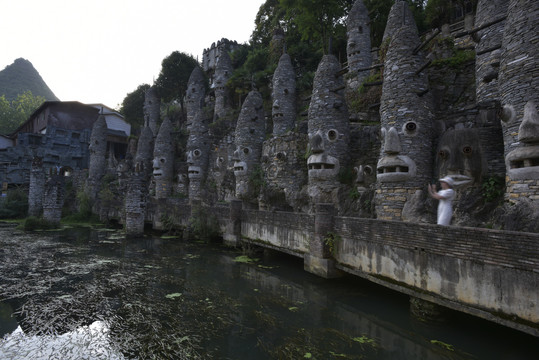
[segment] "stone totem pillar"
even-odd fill
[[[295,73],[290,56],[286,53],[280,56],[278,65],[273,76],[273,90],[272,94],[273,100],[272,112],[273,126],[273,136],[279,136],[294,128],[295,123],[296,111],[295,105],[296,97],[296,88]]]
[[[334,222],[334,218],[336,214],[336,210],[333,204],[321,203],[315,204],[315,221],[314,238],[310,241],[309,248],[309,253],[304,255],[304,270],[325,278],[334,278],[342,275],[340,271],[335,268],[335,262],[330,251],[330,244],[335,250],[337,239],[333,232]]]
[[[172,139],[172,124],[168,118],[166,117],[160,127],[159,132],[155,140],[153,167],[153,176],[155,183],[155,196],[157,199],[166,198],[172,193],[172,189],[174,164],[174,145]]]
[[[236,149],[233,155],[234,167],[234,173],[236,181],[236,197],[243,199],[248,199],[253,200],[257,198],[258,194],[250,179],[256,170],[260,165],[260,161],[263,143],[265,138],[265,120],[262,97],[260,93],[253,90],[248,95],[243,104],[237,123],[235,134],[235,141]]]
[[[64,176],[60,174],[54,169],[45,184],[43,195],[43,219],[53,224],[59,224],[61,219],[65,193],[65,185]]]
[[[30,176],[29,188],[28,201],[28,215],[31,216],[39,217],[43,210],[43,197],[45,181],[45,174],[43,170],[43,159],[37,156],[33,158],[31,167]]]
[[[326,55],[322,58],[315,75],[313,85],[313,91],[308,112],[308,129],[309,145],[311,154],[307,160],[308,170],[308,191],[312,204],[321,203],[329,203],[338,204],[338,191],[340,187],[338,177],[341,167],[346,166],[349,161],[349,145],[350,133],[347,108],[344,96],[344,80],[338,74],[340,67],[338,59],[332,55]]]
[[[152,134],[157,134],[160,115],[160,99],[158,95],[156,87],[152,85],[145,93],[145,98],[143,108],[144,118],[146,126],[149,126],[152,131]]]
[[[506,197],[518,207],[525,206],[530,206],[535,214],[539,213],[539,123],[537,109],[539,102],[539,66],[537,54],[539,49],[538,22],[539,2],[530,0],[510,0],[503,34],[499,84],[500,88],[501,101],[503,108],[502,123],[506,169]]]
[[[202,108],[204,103],[205,93],[205,79],[204,74],[202,70],[198,65],[193,70],[188,81],[185,105],[186,105],[187,129],[189,130],[197,114]]]
[[[154,136],[150,126],[146,126],[142,128],[140,137],[137,144],[137,148],[134,160],[134,163],[138,165],[141,170],[145,175],[146,180],[150,177],[152,170],[152,161],[154,146]]]
[[[377,166],[377,184],[375,198],[375,208],[378,219],[391,220],[417,221],[423,207],[426,188],[432,177],[432,163],[433,159],[432,148],[432,123],[433,119],[432,102],[428,87],[427,72],[417,72],[427,62],[421,53],[414,54],[413,50],[420,43],[416,27],[410,12],[406,2],[397,1],[390,12],[402,17],[392,19],[397,24],[404,24],[393,33],[387,35],[390,41],[384,65],[384,78],[380,109],[382,138],[381,154]],[[401,9],[395,12],[395,8]]]
[[[187,158],[189,185],[189,197],[190,201],[197,200],[201,200],[208,169],[210,150],[210,139],[204,117],[203,112],[200,110],[194,118],[189,135],[186,148],[187,152]]]
[[[89,151],[90,154],[88,178],[89,192],[90,196],[95,200],[100,189],[100,185],[101,179],[105,173],[107,165],[106,157],[107,145],[107,125],[104,115],[100,115],[93,125],[90,138]]]
[[[125,200],[125,226],[127,235],[134,236],[140,236],[144,234],[145,215],[147,196],[147,191],[146,176],[140,164],[137,164],[134,172],[129,181],[129,185],[127,189]]]
[[[219,57],[216,64],[214,81],[213,85],[215,94],[214,121],[222,117],[226,114],[229,109],[226,84],[229,78],[231,77],[233,70],[232,62],[228,53],[223,49],[220,53]]]
[[[358,69],[370,67],[372,64],[371,47],[370,32],[370,20],[367,9],[362,0],[356,0],[348,15],[347,22],[347,52],[348,70],[349,76],[347,82],[347,91],[352,92],[357,91],[365,79],[369,74],[369,70],[358,72]]]
[[[476,50],[476,99],[477,103],[484,103],[499,100],[498,82],[498,78],[501,50],[498,46],[501,44],[503,31],[505,24],[505,20],[474,33],[473,39],[477,41]],[[475,19],[475,27],[481,26],[493,20],[506,15],[507,10],[508,0],[478,0],[477,9]]]

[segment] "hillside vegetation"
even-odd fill
[[[4,95],[7,101],[11,101],[16,100],[18,96],[28,91],[29,91],[35,96],[39,96],[50,101],[57,101],[59,100],[42,78],[39,73],[34,67],[31,62],[22,58],[20,58],[15,60],[13,64],[7,66],[4,70],[0,71],[0,96]]]

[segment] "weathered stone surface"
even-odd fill
[[[482,102],[494,100],[499,100],[498,82],[498,78],[501,50],[500,48],[489,51],[487,51],[501,45],[501,36],[505,25],[505,20],[474,33],[474,38],[477,42],[476,47],[476,60],[475,64],[476,68],[476,96],[477,102]],[[475,19],[475,28],[479,27],[487,23],[506,15],[507,8],[509,0],[478,0],[477,9]]]
[[[31,168],[30,174],[30,178],[28,200],[28,215],[37,217],[41,215],[43,208],[43,197],[45,181],[45,175],[43,167],[43,159],[40,157],[34,157]]]
[[[369,71],[362,71],[358,73],[358,69],[366,68],[372,65],[370,30],[370,20],[368,10],[365,6],[362,0],[356,0],[348,15],[347,22],[347,56],[348,64],[347,91],[357,91],[365,78],[369,76]]]
[[[260,160],[262,152],[262,147],[265,136],[265,118],[261,93],[253,90],[248,95],[243,104],[238,120],[235,133],[235,139],[236,149],[233,155],[234,167],[234,173],[236,181],[236,196],[239,198],[252,198],[256,199],[258,195],[255,185],[250,177],[255,176],[255,172],[260,170]]]
[[[189,200],[200,200],[203,195],[204,184],[205,184],[207,175],[210,152],[210,140],[208,131],[202,111],[198,111],[194,118],[191,126],[187,144],[186,155],[188,168],[189,190]]]
[[[148,125],[142,128],[140,136],[137,143],[137,149],[134,161],[136,166],[138,166],[144,173],[147,179],[152,172],[152,161],[154,146],[154,136],[152,130]]]
[[[230,109],[229,100],[227,96],[227,91],[226,84],[228,80],[231,76],[233,71],[232,63],[229,54],[225,51],[221,51],[216,65],[213,86],[215,93],[214,120],[216,120],[224,116],[229,109]]]
[[[308,113],[308,132],[311,154],[307,160],[308,172],[309,195],[313,204],[320,202],[336,203],[336,195],[339,187],[338,176],[340,169],[349,165],[349,155],[348,150],[350,135],[347,106],[344,97],[344,79],[336,74],[340,71],[340,65],[336,57],[332,55],[325,55],[321,60],[314,78],[312,95]]]
[[[152,85],[145,93],[145,97],[143,109],[145,124],[145,126],[149,126],[152,131],[152,134],[157,134],[158,130],[158,126],[160,118],[160,99],[158,95],[156,87]]]
[[[423,94],[428,87],[427,75],[423,72],[416,74],[417,70],[424,64],[425,60],[421,53],[414,54],[413,50],[420,43],[415,22],[407,17],[409,11],[406,2],[396,2],[389,16],[393,16],[394,25],[405,24],[397,28],[391,29],[391,38],[384,65],[384,79],[380,110],[383,142],[377,168],[377,191],[375,197],[377,218],[391,220],[402,220],[402,210],[411,195],[424,190],[432,177],[432,145],[433,133],[432,129],[433,109],[430,93]],[[397,195],[398,190],[404,190],[404,196]],[[406,10],[395,12],[395,8]],[[389,20],[387,26],[391,25]]]
[[[159,130],[159,132],[155,140],[155,144],[153,154],[153,177],[155,184],[155,194],[156,198],[165,198],[171,194],[172,190],[174,163],[174,146],[172,140],[172,125],[169,119],[165,118]]]
[[[296,88],[295,73],[289,54],[282,54],[273,76],[273,90],[272,94],[273,102],[272,110],[273,130],[273,136],[279,136],[294,128],[295,124],[296,112],[295,104],[296,100]]]
[[[190,129],[196,115],[201,109],[204,105],[205,91],[205,83],[206,83],[203,71],[198,65],[193,70],[188,81],[185,99],[187,100],[185,102],[187,121],[187,129]]]

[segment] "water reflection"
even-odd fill
[[[13,313],[15,317],[8,325],[5,316],[1,318],[4,340],[0,341],[0,355],[11,354],[20,359],[32,348],[64,349],[61,359],[78,359],[92,353],[92,358],[168,358],[299,359],[303,358],[324,359],[414,359],[525,358],[538,343],[535,339],[488,324],[468,320],[427,326],[410,320],[407,297],[353,278],[328,281],[304,272],[301,259],[265,252],[257,262],[245,263],[235,261],[241,253],[218,245],[148,237],[126,240],[121,232],[110,230],[73,229],[59,233],[26,234],[10,229],[0,229],[0,302],[0,314]],[[36,353],[28,358],[37,359],[50,357]],[[478,325],[482,331],[468,330]]]

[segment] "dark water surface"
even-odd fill
[[[537,359],[539,352],[539,339],[488,322],[451,312],[444,323],[424,324],[410,316],[408,297],[351,277],[327,281],[305,272],[302,260],[273,252],[257,253],[258,261],[246,263],[242,252],[221,245],[154,237],[126,240],[121,232],[113,230],[67,229],[60,232],[24,233],[9,227],[0,227],[0,336],[0,359],[317,359]]]

